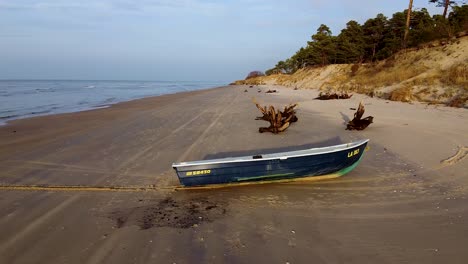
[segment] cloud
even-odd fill
[[[71,10],[76,10],[105,9],[109,8],[107,1],[97,2],[89,1],[73,2],[51,1],[16,0],[14,1],[0,1],[0,10],[5,10],[28,11],[39,11],[58,10],[62,11]]]
[[[193,12],[198,12],[202,14],[211,14],[225,10],[225,4],[218,2],[195,0],[145,0],[141,1],[121,0],[103,0],[97,1],[93,0],[71,1],[56,1],[50,0],[46,1],[42,0],[18,0],[10,1],[4,0],[0,2],[0,10],[24,10],[47,11],[59,10],[60,11],[82,11],[80,10],[99,12],[127,12],[142,13],[166,11],[185,11],[189,10]]]

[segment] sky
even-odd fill
[[[304,46],[320,25],[325,24],[331,28],[333,35],[337,35],[350,19],[362,23],[382,12],[387,17],[408,7],[408,0],[327,0],[173,0],[0,0],[0,79],[55,79],[78,80],[132,80],[187,81],[232,81],[245,78],[250,71],[259,70],[264,71],[273,67],[279,61],[291,57],[300,47]],[[414,0],[414,9],[427,8],[431,14],[442,14],[442,9],[424,0]]]

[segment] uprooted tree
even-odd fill
[[[348,122],[346,130],[363,130],[368,127],[372,122],[373,124],[373,117],[371,116],[365,117],[367,118],[362,118],[363,115],[365,111],[364,105],[360,102],[359,106],[352,120]]]
[[[324,93],[320,92],[318,96],[314,99],[322,100],[326,100],[341,99],[348,99],[352,97],[353,95],[354,94],[349,94],[345,92],[341,92],[340,94],[336,93],[328,93],[330,92]]]
[[[285,131],[289,127],[292,122],[297,122],[298,118],[296,116],[296,112],[294,109],[298,104],[296,103],[285,106],[283,111],[277,110],[273,105],[267,106],[262,106],[253,99],[253,101],[258,109],[260,110],[263,116],[255,118],[258,120],[264,120],[270,123],[270,127],[260,127],[259,130],[260,133],[267,132],[271,132],[275,134]]]

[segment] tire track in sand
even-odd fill
[[[59,204],[36,219],[32,222],[31,222],[24,228],[13,236],[8,239],[4,242],[0,244],[0,255],[5,256],[8,254],[6,253],[18,240],[22,239],[37,228],[42,225],[48,220],[75,201],[80,197],[78,196],[72,196]]]
[[[48,211],[27,225],[19,232],[0,244],[0,255],[7,256],[6,252],[14,247],[14,246],[18,241],[23,239],[35,231],[46,223],[58,213],[62,211],[78,200],[81,196],[71,196],[61,202],[52,209]],[[110,245],[111,249],[114,243],[112,241],[109,245],[101,245],[102,251],[99,249],[93,254],[89,260],[92,263],[103,258],[107,255],[103,253],[108,251]],[[160,140],[163,140],[172,135],[184,129],[188,125],[193,122],[209,110],[204,110],[194,117],[182,125],[175,129],[173,133]],[[120,168],[123,168],[130,163],[143,155],[154,146],[149,146],[138,153],[121,165]],[[98,184],[107,178],[105,174],[94,182]],[[225,105],[230,98],[226,95],[226,100],[221,103],[221,105]],[[209,129],[214,125],[221,115],[221,113],[210,126]],[[72,134],[73,135],[84,132],[81,130]],[[53,140],[54,141],[62,140],[61,138]],[[206,130],[202,135],[202,136],[206,134]],[[223,109],[222,113],[224,113]]]
[[[117,243],[123,235],[123,233],[113,233],[112,237],[107,240],[96,250],[91,254],[86,263],[93,264],[98,263],[102,263],[109,254],[115,247]],[[202,133],[178,159],[179,160],[185,159],[190,153],[193,149],[205,136],[218,121],[230,106],[234,103],[238,96],[238,95],[233,99],[226,95],[226,100],[219,104],[223,106],[223,108],[206,129]],[[172,136],[179,132],[211,109],[205,109],[197,115],[189,120],[185,123],[177,128],[170,134],[164,137],[157,141],[152,143],[145,148],[128,159],[121,167],[122,168],[136,160],[140,157],[171,136]],[[230,104],[226,104],[229,100]],[[131,168],[127,168],[126,172],[127,171]],[[125,174],[125,172],[121,174]]]
[[[160,138],[159,136],[156,141],[152,141],[148,142],[146,147],[141,150],[127,159],[126,161],[122,162],[117,171],[122,172],[118,174],[124,176],[128,175],[128,171],[133,167],[128,167],[128,165],[133,163],[140,158],[149,152],[160,144],[165,141],[169,138],[172,137],[184,129],[189,125],[194,122],[206,113],[212,109],[205,109],[183,124],[176,128],[169,134]],[[225,105],[229,101],[233,101],[229,98],[227,98],[219,105]],[[220,118],[216,118],[215,123]],[[214,125],[212,123],[210,126]]]
[[[210,124],[202,133],[187,149],[187,150],[176,160],[181,161],[185,160],[196,146],[201,142],[208,132],[212,129],[215,124],[217,124],[219,119],[223,116],[227,109],[231,107],[239,96],[239,94],[236,94],[236,96],[234,99],[230,99],[230,103],[222,109],[220,113],[217,116]]]
[[[53,137],[45,141],[41,140],[42,144],[34,147],[34,148],[26,154],[31,155],[40,152],[46,145],[49,148],[57,148],[58,145],[63,145],[66,141],[71,139],[78,140],[94,141],[98,142],[102,139],[109,138],[113,133],[112,128],[116,125],[115,122],[105,123],[106,124],[99,123],[90,127],[86,127],[73,132],[62,135],[57,137]],[[26,168],[20,162],[28,163],[28,162],[35,163],[43,163],[49,161],[54,157],[58,158],[55,163],[60,163],[63,167],[74,166],[66,163],[63,157],[54,152],[45,155],[41,154],[35,156],[40,156],[40,160],[33,160],[29,159],[23,155],[18,157],[15,159],[8,159],[7,162],[19,162],[16,166],[9,166],[8,168],[4,168],[3,172],[8,172],[12,175]],[[138,116],[132,115],[121,120],[120,119],[121,126],[128,128],[134,126],[134,124],[143,122],[147,115],[148,114],[154,111],[154,109],[141,111]],[[173,107],[169,104],[159,107],[157,112],[161,113],[170,112]],[[73,146],[66,146],[66,150],[72,153],[74,149],[82,147],[77,143]],[[192,100],[191,98],[183,98],[176,102],[181,104],[184,102]],[[89,172],[93,173],[96,168],[88,168]],[[96,133],[97,130],[103,133]],[[0,167],[3,165],[0,162]]]

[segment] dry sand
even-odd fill
[[[317,91],[265,86],[250,88],[246,86],[231,86],[222,88],[150,98],[118,104],[106,109],[18,120],[0,128],[0,244],[0,263],[309,263],[465,263],[468,258],[468,159],[462,150],[455,158],[449,158],[468,145],[468,110],[392,102],[355,95],[350,100],[314,101]],[[173,190],[178,181],[171,167],[172,162],[326,145],[351,141],[360,138],[370,138],[370,147],[360,165],[352,172],[338,179],[316,182],[299,182],[199,190]],[[254,96],[260,103],[281,105],[299,101],[298,121],[282,135],[260,134],[256,130],[265,123],[253,119],[260,114],[250,99]],[[156,190],[123,192],[106,190],[58,191],[11,190],[10,186],[22,185],[119,186],[155,186]],[[352,115],[360,100],[364,100],[367,114],[374,116],[375,123],[363,132],[345,131],[344,123]],[[264,94],[267,89],[278,89],[278,94]]]

